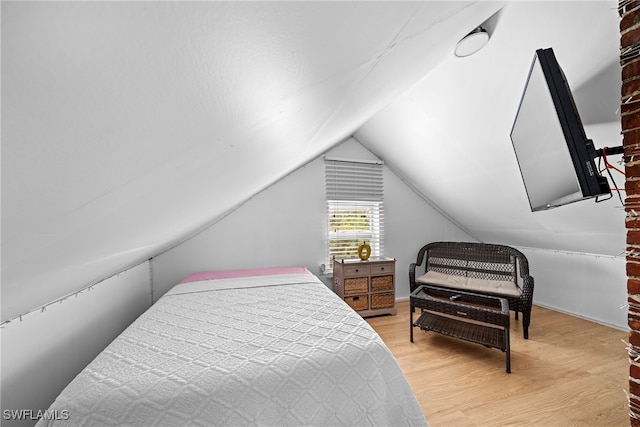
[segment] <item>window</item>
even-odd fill
[[[358,258],[358,245],[365,242],[371,246],[371,256],[383,256],[384,220],[383,193],[383,165],[379,162],[366,162],[325,159],[327,218],[327,269],[333,269],[333,259],[348,258]]]

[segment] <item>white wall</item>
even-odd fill
[[[518,248],[524,253],[530,263],[530,272],[534,277],[534,304],[617,328],[623,330],[627,330],[627,291],[626,262],[624,257],[618,257],[550,250],[527,248]],[[532,317],[531,324],[535,326],[535,319]]]
[[[18,410],[23,409],[43,410],[48,408],[55,398],[70,381],[101,351],[134,320],[150,306],[149,265],[144,263],[98,284],[61,302],[46,307],[46,311],[35,311],[0,327],[2,388],[1,405],[2,409]],[[34,425],[35,421],[16,422],[3,419],[0,413],[0,425],[5,426],[25,426]]]
[[[195,237],[152,260],[155,294],[159,296],[184,277],[195,270],[301,265],[317,274],[324,255],[325,230],[324,225],[324,166],[322,158],[318,158],[257,195],[228,216]],[[621,329],[626,329],[626,274],[624,258],[540,249],[520,248],[529,259],[531,273],[535,280],[534,303],[543,306]],[[420,247],[429,242],[441,240],[476,240],[442,215],[385,166],[384,170],[385,190],[385,255],[397,258],[397,298],[407,298],[409,293],[408,266],[414,261]],[[326,154],[332,157],[370,160],[377,158],[352,138]],[[331,287],[330,278],[322,278]]]
[[[324,262],[326,237],[325,216],[324,160],[319,157],[257,195],[229,215],[195,237],[152,260],[154,291],[159,296],[184,277],[194,271],[274,266],[303,266],[319,276],[319,265]],[[438,240],[473,240],[468,235],[440,214],[408,187],[391,171],[385,166],[384,170],[385,200],[385,255],[397,259],[397,296],[402,299],[409,296],[408,265],[414,261],[420,247],[428,242]],[[328,152],[328,156],[337,158],[369,160],[377,158],[352,138]],[[329,286],[331,279],[321,277]]]

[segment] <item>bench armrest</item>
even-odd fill
[[[412,293],[417,287],[416,280],[415,282],[416,276],[415,272],[417,263],[411,263],[409,266],[409,276],[410,292]]]
[[[526,274],[522,276],[523,281],[522,286],[522,294],[521,298],[523,302],[527,304],[526,309],[530,310],[532,302],[533,293],[534,287],[534,278],[531,276]]]

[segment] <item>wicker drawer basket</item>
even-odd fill
[[[371,277],[371,292],[388,291],[394,290],[393,276],[391,275],[389,276],[383,276]]]
[[[361,277],[359,278],[348,278],[344,279],[344,295],[362,294],[368,292],[368,277]]]
[[[366,295],[360,295],[350,296],[344,297],[344,301],[355,310],[358,311],[365,310],[369,309],[368,296]]]
[[[394,307],[394,292],[383,293],[371,294],[371,309],[387,308]]]

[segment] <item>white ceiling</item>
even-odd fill
[[[576,95],[576,100],[597,146],[622,144],[616,107],[619,102],[618,17],[615,2],[363,2],[2,2],[2,319],[120,270],[152,256],[353,134],[426,198],[480,240],[617,255],[624,249],[623,213],[614,200],[597,205],[587,201],[551,212],[530,213],[508,135],[534,50],[553,46]],[[458,59],[451,54],[457,41],[485,20],[491,35],[490,43],[474,56]]]
[[[619,19],[616,4],[611,2],[515,2],[501,9],[489,43],[472,57],[458,58],[451,54],[409,91],[369,121],[356,132],[356,138],[377,154],[432,202],[479,240],[524,246],[613,255],[623,254],[625,246],[624,213],[618,196],[602,204],[587,200],[550,211],[531,213],[509,135],[535,50],[552,47],[569,81],[589,137],[597,147],[622,145],[619,116],[621,69],[619,63]],[[624,186],[624,176],[617,173],[616,184]]]

